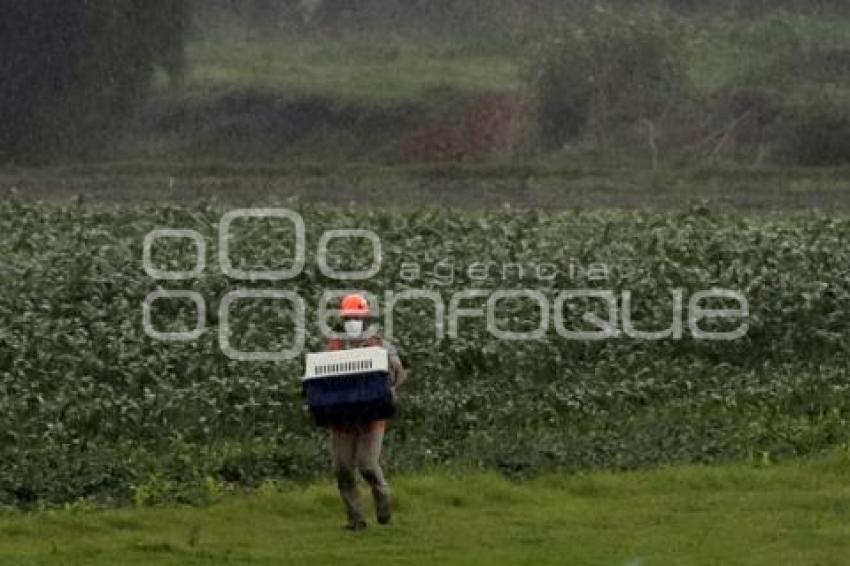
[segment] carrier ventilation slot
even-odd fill
[[[316,376],[327,375],[332,375],[343,374],[372,369],[373,365],[371,358],[366,360],[356,360],[332,364],[318,365],[315,370]]]

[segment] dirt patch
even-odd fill
[[[535,146],[537,106],[533,97],[526,93],[507,92],[480,94],[463,101],[440,120],[425,125],[405,135],[399,140],[397,148],[399,160],[404,162],[473,161],[488,157],[502,157],[530,153]]]

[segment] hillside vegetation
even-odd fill
[[[0,141],[0,159],[7,163],[73,160],[215,160],[219,162],[351,164],[456,163],[553,161],[563,166],[653,168],[708,167],[839,166],[848,164],[850,27],[847,14],[835,8],[805,10],[776,2],[742,18],[727,11],[612,2],[591,7],[513,6],[522,13],[512,14],[509,2],[494,7],[492,16],[505,19],[500,27],[467,29],[435,24],[439,9],[430,11],[421,28],[376,23],[377,13],[360,13],[370,24],[346,16],[314,31],[293,29],[285,14],[270,14],[264,26],[258,15],[271,7],[216,18],[200,7],[189,25],[185,1],[165,0],[159,17],[175,23],[163,27],[147,10],[137,17],[162,31],[162,40],[137,25],[132,34],[119,33],[135,13],[132,0],[123,0],[122,9],[72,19],[79,7],[63,12],[45,7],[36,18],[38,25],[56,25],[81,45],[55,61],[50,73],[32,77],[26,52],[51,53],[52,44],[41,45],[38,32],[9,36],[10,48],[22,50],[16,66],[3,67],[13,85],[5,107],[11,126]],[[74,26],[107,32],[73,35]],[[47,87],[71,81],[58,96]],[[454,14],[461,4],[442,7]]]
[[[644,7],[578,12],[567,18],[556,18],[534,34],[504,36],[501,41],[461,35],[449,39],[431,36],[354,33],[328,36],[294,35],[283,32],[236,32],[229,28],[201,30],[188,45],[186,78],[177,88],[162,75],[153,98],[117,150],[117,157],[201,157],[242,161],[320,161],[328,164],[362,162],[372,163],[523,161],[534,155],[566,165],[625,166],[643,168],[706,166],[831,166],[847,164],[850,115],[848,107],[850,31],[847,18],[775,12],[752,19],[729,19],[719,15],[681,14]]]

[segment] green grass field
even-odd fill
[[[405,101],[426,96],[434,89],[452,89],[462,92],[511,90],[520,87],[518,61],[507,56],[448,46],[426,45],[385,38],[355,41],[326,40],[322,41],[279,38],[254,39],[229,37],[205,39],[191,43],[188,54],[192,67],[186,85],[191,93],[201,94],[234,87],[275,90],[291,93],[310,94],[380,103]]]
[[[540,34],[532,34],[517,43],[509,38],[496,41],[472,37],[455,38],[451,41],[382,34],[345,37],[301,37],[284,34],[252,34],[244,30],[206,30],[190,43],[188,51],[190,71],[185,85],[190,93],[201,96],[234,87],[272,90],[378,103],[404,102],[427,96],[436,88],[463,92],[509,91],[527,86],[523,79],[523,65],[527,64],[527,45],[541,39]],[[751,61],[761,59],[779,41],[793,32],[805,42],[833,47],[850,46],[850,28],[842,19],[785,14],[753,22],[708,18],[691,20],[693,36],[687,53],[688,73],[698,90],[708,92],[748,71]],[[156,86],[161,92],[167,89],[167,79],[161,75]]]
[[[330,481],[306,487],[267,484],[252,495],[227,494],[209,507],[174,507],[97,510],[76,507],[26,514],[14,511],[0,517],[0,563],[17,565],[54,564],[382,564],[589,564],[624,566],[738,564],[761,565],[845,565],[850,545],[850,458],[845,450],[827,457],[779,465],[764,462],[714,467],[690,467],[616,474],[547,475],[515,484],[494,475],[420,475],[394,478],[398,510],[392,526],[371,524],[364,533],[342,531],[341,507]]]
[[[521,208],[570,209],[632,209],[676,210],[698,205],[720,210],[765,212],[778,211],[850,211],[850,169],[730,168],[664,170],[660,171],[582,167],[552,159],[509,164],[380,166],[313,163],[239,163],[223,161],[168,160],[82,163],[37,168],[21,167],[0,169],[0,196],[14,195],[25,200],[61,201],[81,197],[85,202],[115,204],[149,202],[193,203],[205,198],[240,205],[274,202],[294,197],[304,202],[410,208],[435,205],[476,209],[499,208],[506,204]]]

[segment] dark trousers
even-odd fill
[[[356,523],[365,521],[360,504],[356,476],[358,470],[371,489],[378,517],[389,516],[391,496],[390,487],[385,478],[379,462],[383,441],[384,431],[383,426],[366,427],[332,428],[330,433],[334,467],[340,494],[344,504],[349,523]]]

